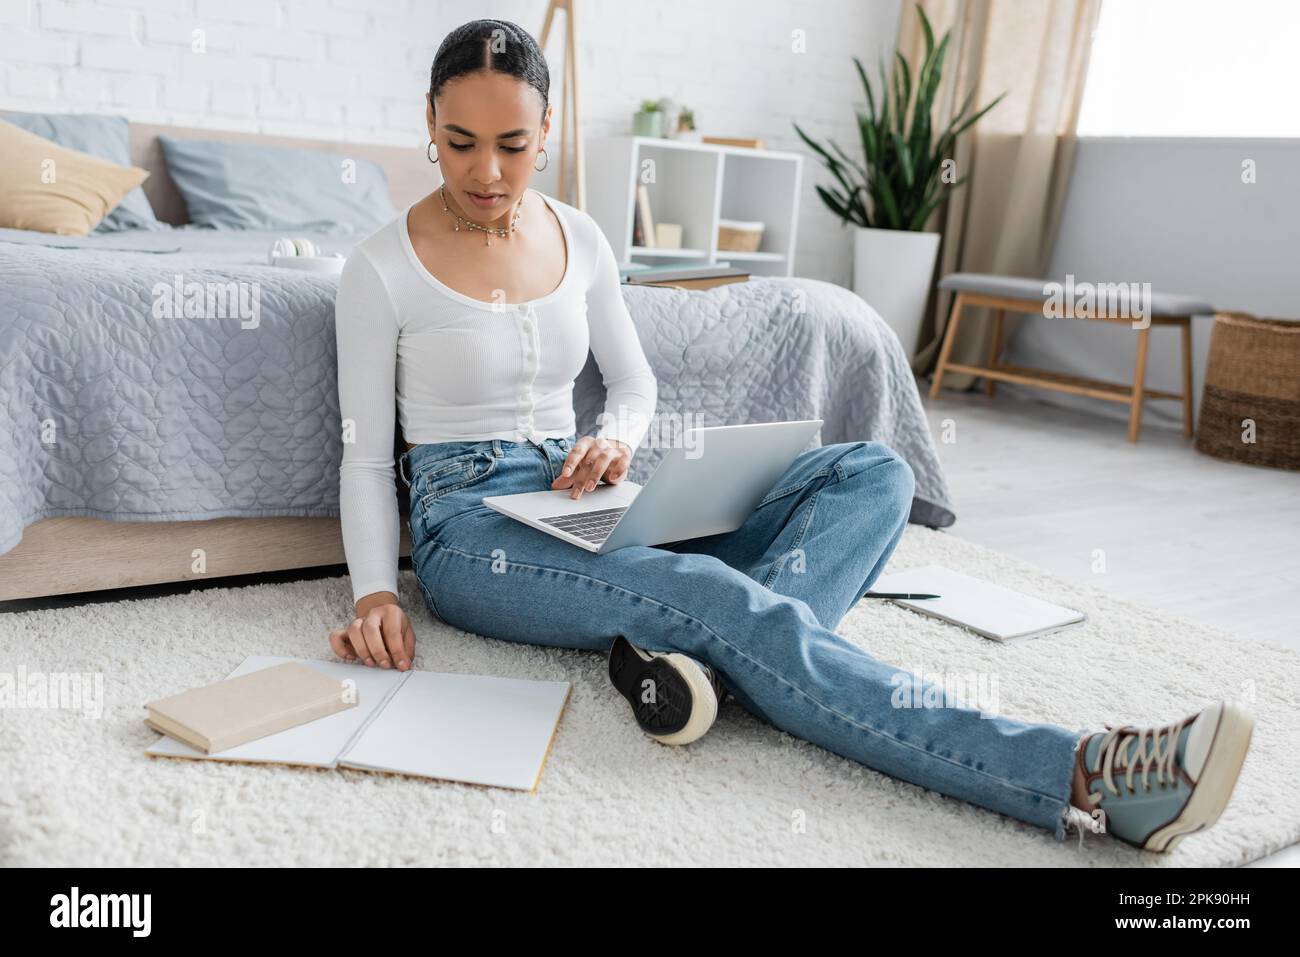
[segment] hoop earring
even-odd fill
[[[543,171],[549,164],[549,156],[544,148],[539,151],[541,155],[545,157],[545,161],[544,166],[540,168],[534,167],[535,171]]]
[[[433,149],[434,145],[433,141],[430,141],[426,150],[426,156],[429,160],[429,162],[436,165],[439,160],[433,156],[430,155],[430,151]]]

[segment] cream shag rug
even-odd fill
[[[1003,715],[1076,727],[1171,721],[1225,696],[1248,702],[1258,718],[1254,741],[1233,799],[1217,826],[1187,838],[1172,856],[1144,854],[1104,835],[1074,833],[1058,844],[1048,832],[879,774],[769,727],[730,702],[708,737],[685,749],[660,746],[643,736],[607,679],[602,656],[516,645],[459,632],[432,619],[410,572],[401,573],[402,599],[414,617],[422,669],[570,680],[575,687],[535,795],[366,772],[153,759],[142,753],[157,737],[142,724],[142,702],[222,678],[250,653],[329,658],[326,633],[351,614],[347,578],[340,577],[0,615],[0,672],[102,672],[104,711],[98,720],[68,710],[0,709],[0,865],[889,865],[1206,866],[1243,864],[1300,840],[1300,806],[1291,791],[1300,774],[1300,656],[1284,648],[1243,640],[1070,584],[1018,561],[942,533],[909,527],[889,570],[939,563],[1088,611],[1087,625],[1053,636],[1004,647],[888,604],[859,603],[838,631],[893,664],[951,678],[982,674]]]

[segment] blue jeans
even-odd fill
[[[910,467],[883,444],[860,442],[831,444],[801,454],[738,530],[659,546],[631,546],[597,556],[483,506],[483,496],[549,489],[574,442],[573,436],[536,443],[495,440],[419,444],[399,458],[399,473],[409,492],[413,569],[432,612],[446,624],[486,637],[542,645],[606,652],[617,634],[646,650],[684,653],[713,666],[739,704],[775,727],[884,773],[1051,830],[1062,840],[1079,732],[988,715],[950,699],[943,707],[896,707],[903,670],[882,662],[833,632],[843,617],[880,574],[905,528],[915,484]],[[925,700],[913,689],[904,700]]]

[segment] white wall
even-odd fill
[[[512,20],[538,36],[546,8],[544,0],[489,3],[439,0],[0,0],[0,109],[118,113],[137,121],[424,147],[423,98],[432,57],[449,28],[479,16]],[[777,0],[659,0],[655,3],[593,0],[580,4],[579,31],[583,121],[588,136],[624,133],[640,101],[671,94],[695,110],[697,125],[707,134],[763,137],[772,149],[805,151],[790,123],[796,120],[820,141],[830,134],[845,149],[855,150],[854,111],[862,95],[850,56],[859,55],[869,67],[893,42],[900,0],[812,0],[796,5]],[[810,154],[805,170],[797,274],[849,283],[851,233],[821,204],[813,185],[830,180]],[[552,69],[552,101],[561,99],[562,38],[555,28],[547,50]],[[807,53],[791,52],[795,30],[805,31]],[[204,30],[206,53],[193,52],[194,30]],[[549,142],[559,147],[559,107]],[[553,190],[543,173],[537,188]]]
[[[1259,315],[1300,319],[1300,149],[1300,139],[1081,139],[1059,237],[1052,256],[1051,275],[1096,281],[1152,282],[1152,290],[1202,296],[1217,308],[1253,312]],[[1023,322],[1009,348],[1009,361],[1058,369],[1121,382],[1132,380],[1135,337],[1126,327],[1034,317]],[[1155,329],[1148,369],[1149,388],[1181,391],[1179,342],[1175,330]],[[1016,389],[1020,394],[1116,417],[1127,417],[1127,408],[1115,404],[1038,390]],[[1198,413],[1212,319],[1193,319],[1196,401]],[[1143,423],[1173,425],[1181,423],[1179,403],[1157,401],[1146,404]],[[1255,160],[1256,183],[1242,182],[1242,162]]]

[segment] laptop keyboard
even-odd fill
[[[541,518],[540,521],[596,545],[603,543],[626,511],[628,507],[619,507],[566,515]]]

